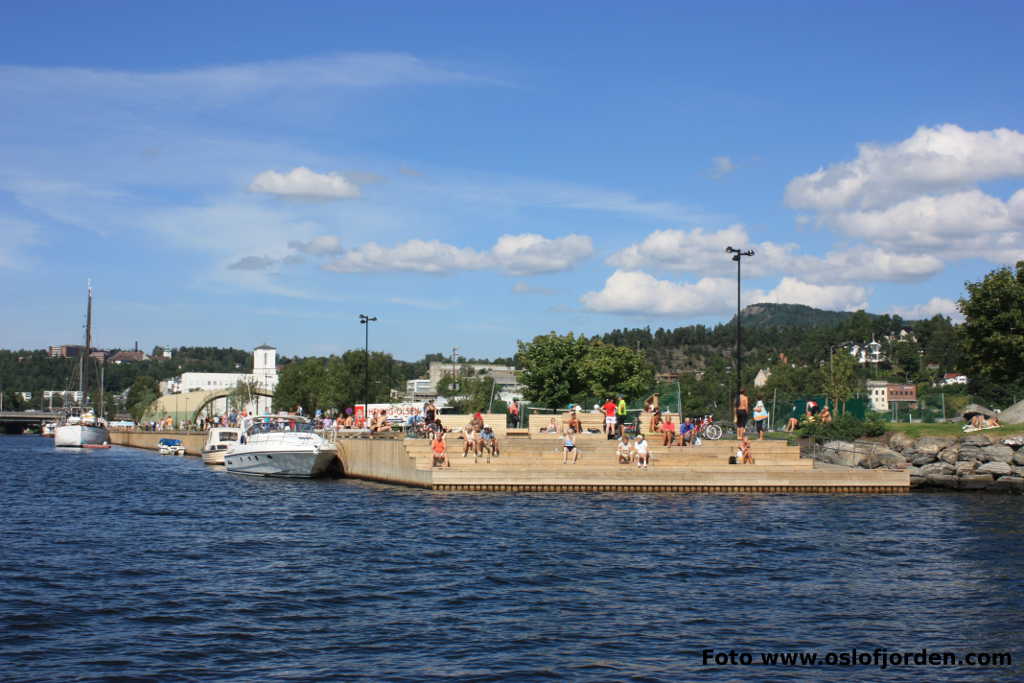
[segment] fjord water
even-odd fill
[[[9,680],[637,680],[1020,680],[1024,672],[1020,633],[1024,630],[1024,500],[1020,497],[971,494],[853,495],[519,494],[439,493],[345,481],[292,481],[238,477],[189,459],[118,447],[98,452],[59,451],[41,436],[0,436],[3,514],[0,536],[0,679]],[[1012,652],[1013,666],[994,668],[816,668],[701,665],[701,651],[847,651],[851,650]]]

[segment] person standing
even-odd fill
[[[624,431],[624,427],[627,410],[627,405],[624,398],[621,394],[618,398],[616,409],[616,428],[620,436]]]
[[[510,426],[513,428],[518,428],[520,420],[520,408],[517,399],[513,399],[508,409]]]
[[[755,405],[753,413],[753,418],[755,427],[759,440],[764,440],[769,415],[762,400],[758,400]]]
[[[745,438],[745,429],[747,424],[749,413],[749,400],[745,390],[741,388],[737,397],[735,416],[735,421],[737,432],[737,439],[741,441]]]
[[[607,398],[601,408],[605,417],[604,432],[609,440],[613,439],[616,431],[616,426],[617,422],[616,417],[616,405],[611,398]]]
[[[578,458],[578,450],[575,443],[575,431],[567,426],[564,431],[563,448],[563,460],[562,465],[567,464],[567,459],[570,453],[573,455],[572,463],[575,464]]]

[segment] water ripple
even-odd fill
[[[977,495],[848,496],[438,493],[345,481],[284,481],[243,478],[184,459],[118,447],[102,453],[55,452],[50,443],[37,437],[0,437],[4,521],[0,528],[0,662],[0,678],[15,680],[536,681],[821,680],[878,679],[872,668],[763,669],[701,664],[701,651],[847,651],[851,649],[1011,651],[1018,662],[1024,603],[1018,580],[1024,565],[1024,498]],[[896,681],[1022,679],[1019,663],[1010,669],[886,670],[883,678]]]

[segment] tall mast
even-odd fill
[[[79,378],[80,376],[80,405],[84,407],[87,402],[86,389],[87,391],[87,384],[85,379],[86,371],[86,360],[89,356],[91,352],[92,335],[91,331],[92,317],[92,296],[91,279],[88,283],[87,314],[86,324],[85,351],[80,357]]]

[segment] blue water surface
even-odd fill
[[[0,677],[4,680],[396,680],[738,681],[743,680],[1024,680],[1024,497],[981,494],[842,495],[536,494],[434,492],[350,481],[293,481],[238,477],[190,458],[117,447],[104,451],[59,450],[41,436],[0,436],[2,523],[0,530]],[[853,650],[1011,653],[1013,664],[1000,667],[769,666],[703,663],[702,651],[750,653],[757,662],[762,652],[848,652]]]

